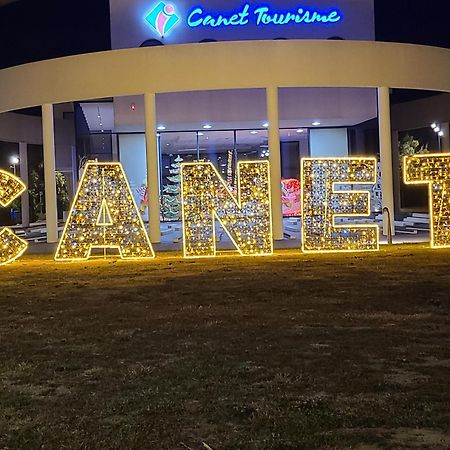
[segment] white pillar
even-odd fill
[[[278,94],[278,88],[274,86],[266,88],[267,108],[267,113],[269,125],[268,132],[269,158],[270,165],[271,187],[272,220],[273,234],[274,240],[283,240],[283,234],[282,200],[281,185],[281,167],[280,146],[279,123]]]
[[[43,143],[44,163],[45,198],[47,236],[47,242],[53,243],[58,241],[57,201],[56,191],[55,162],[54,124],[53,104],[43,104],[42,109]]]
[[[22,227],[28,227],[30,223],[29,214],[29,186],[28,169],[27,146],[27,142],[19,142],[19,153],[20,173],[20,177],[27,187],[25,191],[21,197],[21,205]]]
[[[159,163],[156,128],[156,106],[154,93],[144,93],[145,113],[146,147],[147,173],[149,223],[149,236],[152,243],[159,243],[161,239],[160,224],[160,204],[159,181],[158,165]]]
[[[382,178],[382,202],[383,210],[386,206],[390,211],[391,223],[389,224],[387,212],[383,214],[383,235],[387,235],[390,225],[393,236],[395,234],[394,219],[395,210],[394,209],[394,187],[393,178],[392,155],[391,125],[390,108],[390,93],[388,87],[380,87],[378,90],[378,110],[379,130],[380,152],[380,158]]]

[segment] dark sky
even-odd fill
[[[109,10],[109,0],[21,0],[0,9],[0,68],[43,59],[69,55],[110,49]],[[450,48],[450,0],[375,0],[377,41],[405,42],[439,46]]]

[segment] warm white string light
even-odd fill
[[[186,163],[182,164],[181,169],[183,236],[184,256],[189,258],[198,257],[210,257],[216,255],[215,220],[219,221],[241,255],[248,256],[252,255],[259,256],[273,254],[272,239],[271,207],[270,196],[270,170],[268,161],[240,161],[237,167],[237,198],[235,198],[229,188],[219,174],[211,162]]]
[[[435,154],[419,154],[412,156],[406,156],[403,160],[403,174],[405,184],[417,184],[428,185],[429,207],[430,218],[431,246],[436,248],[441,247],[450,247],[450,153],[439,153]]]
[[[73,204],[55,255],[55,260],[84,260],[89,258],[93,248],[117,248],[122,259],[153,258],[154,253],[122,166],[119,162],[109,163],[87,162]]]
[[[370,216],[370,195],[368,191],[346,190],[338,190],[336,186],[344,184],[362,184],[373,185],[376,181],[376,158],[303,158],[301,171],[302,199],[302,248],[304,252],[366,251],[371,251],[379,249],[379,230],[377,225],[335,225],[334,218],[340,216]]]

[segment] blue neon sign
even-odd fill
[[[200,7],[194,8],[189,14],[187,20],[188,26],[192,28],[203,27],[212,27],[245,26],[251,22],[259,26],[276,25],[301,24],[330,24],[342,21],[342,15],[339,10],[335,9],[326,12],[299,7],[292,11],[277,11],[266,5],[253,7],[246,2],[238,11],[234,11],[228,14],[224,13],[215,14],[206,12]]]

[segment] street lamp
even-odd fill
[[[437,135],[438,143],[438,147],[440,153],[441,150],[441,139],[444,135],[444,133],[441,128],[440,124],[433,122],[430,126]]]
[[[14,175],[16,175],[16,165],[19,164],[19,159],[18,157],[13,155],[13,156],[10,157],[10,162],[12,166]]]

